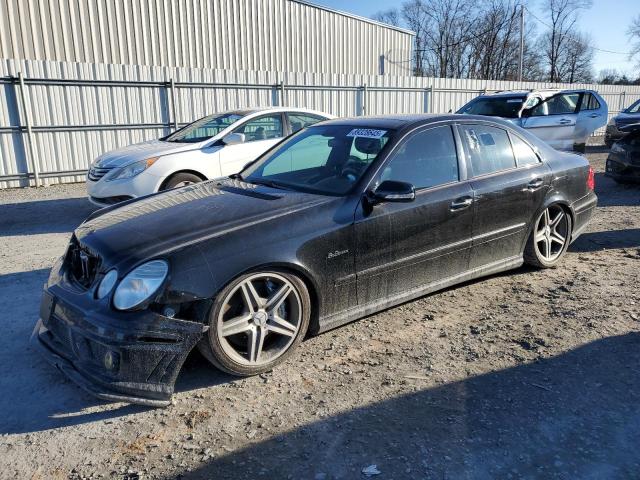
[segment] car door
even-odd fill
[[[412,183],[416,189],[415,201],[405,203],[380,203],[369,209],[364,206],[356,212],[355,226],[356,238],[356,264],[358,304],[365,305],[393,296],[401,296],[447,278],[456,276],[467,269],[469,256],[473,220],[472,197],[473,193],[468,183],[464,181],[464,172],[460,167],[456,145],[451,125],[423,128],[410,134],[398,144],[378,173],[375,184],[390,180]]]
[[[575,142],[575,133],[579,106],[582,92],[568,92],[557,94],[539,103],[535,107],[523,110],[522,127],[530,131],[554,148],[561,150],[572,150]]]
[[[588,137],[599,128],[605,126],[608,120],[608,108],[606,102],[594,92],[585,92],[580,105],[580,110],[577,118],[577,122],[575,134],[575,144],[582,146],[586,144]]]
[[[551,182],[551,171],[541,160],[530,144],[518,135],[501,128],[484,124],[462,124],[457,127],[461,138],[474,197],[473,245],[469,265],[470,270],[486,268],[509,259],[515,260],[522,254],[522,250],[532,218],[540,207]]]
[[[280,113],[274,113],[253,118],[248,120],[233,130],[233,133],[239,133],[244,134],[245,139],[244,143],[224,146],[220,152],[220,161],[221,175],[226,176],[240,171],[249,163],[280,141],[284,135],[284,128],[283,115]]]

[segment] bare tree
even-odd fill
[[[635,59],[637,63],[636,66],[639,71],[640,69],[640,14],[633,19],[627,31],[627,35],[632,43],[630,53],[630,60]]]
[[[372,19],[383,23],[395,26],[400,26],[402,21],[401,14],[399,10],[394,8],[387,10],[378,12],[373,15]]]
[[[548,12],[549,30],[542,38],[542,45],[548,72],[548,80],[552,82],[558,82],[562,81],[560,71],[561,64],[566,61],[567,52],[576,44],[577,28],[577,24],[580,10],[590,8],[592,4],[592,0],[545,0],[545,11]]]
[[[416,33],[413,62],[414,74],[441,77],[496,79],[516,79],[519,65],[520,43],[520,10],[521,0],[405,0],[400,8],[380,12],[373,17],[377,20],[409,28]],[[549,17],[548,22],[549,29],[540,37],[536,36],[536,22],[527,22],[524,38],[523,78],[528,80],[575,81],[587,81],[592,77],[591,68],[592,45],[590,38],[580,33],[577,28],[578,10],[591,6],[591,0],[544,0]]]

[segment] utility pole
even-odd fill
[[[520,38],[519,59],[518,80],[522,82],[523,72],[523,66],[524,58],[523,60],[524,52],[524,4],[520,4]]]

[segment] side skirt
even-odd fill
[[[517,268],[524,264],[522,256],[515,256],[479,267],[460,274],[436,281],[390,297],[372,302],[362,306],[357,306],[330,316],[320,319],[318,333],[322,333],[358,319],[412,300],[433,292],[461,283],[481,277],[490,275]]]

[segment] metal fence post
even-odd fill
[[[434,111],[434,97],[435,89],[433,84],[429,88],[429,101],[428,106],[429,108],[427,113],[433,113]]]
[[[27,132],[28,160],[27,164],[31,163],[34,175],[35,185],[36,187],[40,187],[39,170],[36,159],[34,154],[31,119],[31,106],[25,85],[23,76],[20,71],[18,75],[20,95],[24,116],[25,125]]]
[[[618,112],[623,111],[625,106],[626,91],[624,91],[620,93],[620,102]]]
[[[366,83],[360,88],[362,88],[361,93],[361,116],[365,116],[367,112],[367,98],[368,88]]]
[[[284,107],[285,105],[285,84],[283,79],[279,84],[280,94],[280,106]]]
[[[174,129],[178,129],[177,115],[176,112],[177,111],[176,106],[175,81],[171,78],[169,83],[169,87],[171,92],[171,105],[174,128]]]

